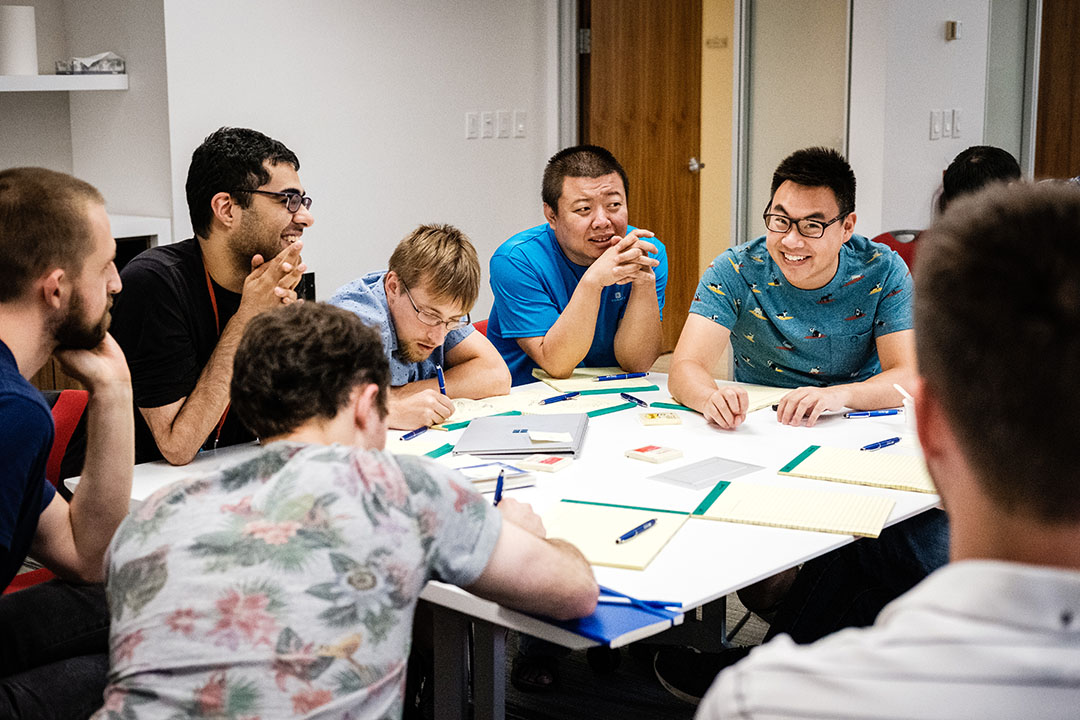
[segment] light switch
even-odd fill
[[[516,110],[514,113],[514,126],[513,133],[515,138],[522,138],[526,137],[526,133],[527,115],[525,111],[521,110]]]
[[[481,138],[493,138],[495,134],[495,113],[491,111],[485,111],[481,113]]]
[[[953,121],[953,114],[951,109],[943,111],[941,135],[944,138],[951,138],[953,129],[952,127]]]
[[[511,115],[510,111],[505,110],[497,111],[497,133],[499,138],[508,138],[511,136],[512,124]]]
[[[931,113],[930,136],[931,141],[940,139],[942,134],[943,111],[939,110],[932,110]]]
[[[961,110],[957,108],[952,110],[952,138],[961,138]]]
[[[479,116],[477,112],[468,112],[465,114],[466,126],[465,135],[466,139],[475,139],[479,138],[480,129],[479,128]]]

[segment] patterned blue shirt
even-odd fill
[[[383,281],[387,270],[370,273],[338,289],[330,299],[329,303],[354,312],[367,324],[377,329],[381,334],[384,350],[389,362],[391,387],[396,387],[417,381],[436,377],[436,363],[445,368],[449,367],[444,355],[474,331],[471,325],[448,332],[442,346],[437,348],[425,359],[418,362],[410,362],[398,353],[399,346],[397,334],[389,309]]]
[[[875,340],[884,335],[913,328],[911,275],[899,255],[884,245],[855,234],[841,247],[837,273],[825,287],[806,291],[790,285],[768,253],[764,237],[722,253],[706,269],[689,310],[729,329],[735,364],[735,376],[738,381],[783,387],[822,386],[863,381],[881,371]]]

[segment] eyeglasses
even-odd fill
[[[302,205],[306,209],[310,209],[312,202],[312,198],[306,195],[291,190],[287,191],[240,190],[239,192],[256,193],[271,196],[283,197],[286,198],[285,206],[288,212],[293,213],[297,213]]]
[[[826,222],[804,218],[796,220],[785,215],[765,212],[763,216],[766,228],[771,232],[784,233],[788,232],[792,224],[796,226],[798,233],[807,238],[813,239],[822,237],[827,227],[846,217],[849,213],[841,213],[831,220]]]
[[[433,327],[444,325],[448,331],[459,329],[471,323],[469,312],[465,314],[464,318],[452,320],[444,320],[439,316],[425,310],[418,308],[407,286],[402,282],[401,284],[410,302],[420,321],[424,324]]]

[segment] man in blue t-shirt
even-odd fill
[[[899,406],[903,398],[893,385],[912,385],[915,361],[910,272],[893,250],[855,234],[855,177],[845,158],[828,148],[810,148],[795,152],[780,164],[773,176],[771,201],[763,214],[767,235],[724,252],[710,264],[701,280],[673,358],[668,386],[675,397],[727,430],[744,421],[748,405],[747,391],[731,385],[718,389],[711,375],[712,366],[730,341],[738,381],[793,388],[778,404],[777,419],[787,425],[814,425],[822,412],[847,408],[866,410]]]
[[[387,270],[372,272],[338,289],[328,302],[351,311],[380,332],[390,371],[388,414],[390,428],[409,430],[443,422],[455,411],[451,398],[481,398],[508,393],[511,379],[504,362],[489,340],[471,326],[469,313],[477,299],[481,277],[480,264],[473,245],[465,234],[451,225],[420,225],[400,242],[390,257]],[[445,371],[442,378],[437,377],[440,366]]]
[[[128,511],[134,454],[131,382],[124,356],[108,332],[111,298],[122,287],[114,262],[116,249],[100,192],[88,184],[67,175],[39,168],[17,168],[0,172],[0,252],[6,260],[0,272],[0,457],[0,588],[6,588],[29,555],[62,578],[7,595],[0,599],[0,717],[85,717],[100,705],[107,669],[108,614],[101,585],[105,552],[114,531]],[[45,479],[45,467],[55,434],[51,414],[40,393],[28,381],[53,355],[66,373],[87,387],[87,449],[78,492],[68,504]]]
[[[543,210],[547,223],[516,234],[499,247],[489,263],[494,300],[488,326],[488,336],[508,365],[515,385],[533,381],[532,370],[537,367],[556,377],[568,377],[577,366],[618,366],[629,372],[647,372],[661,352],[660,322],[667,276],[666,250],[650,231],[629,226],[627,205],[629,183],[624,169],[607,149],[589,145],[566,148],[551,158],[545,169],[542,188]]]

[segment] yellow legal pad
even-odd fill
[[[543,382],[561,393],[577,391],[586,394],[615,393],[633,391],[650,391],[660,389],[647,377],[635,378],[597,382],[596,377],[622,374],[626,372],[618,367],[602,367],[598,368],[576,368],[568,378],[560,379],[551,377],[547,372],[535,367],[532,372],[533,377]]]
[[[750,483],[729,483],[722,480],[693,514],[694,517],[730,522],[868,537],[878,537],[894,505],[894,501],[888,498],[801,488],[762,486]]]
[[[689,513],[657,509],[612,505],[570,500],[564,500],[557,503],[542,515],[548,538],[561,538],[577,546],[590,564],[635,570],[644,570],[688,519]],[[622,543],[615,542],[621,535],[653,518],[658,520],[653,527]]]
[[[932,494],[937,493],[924,461],[921,457],[812,445],[786,465],[780,469],[779,474],[830,481],[864,485]]]

